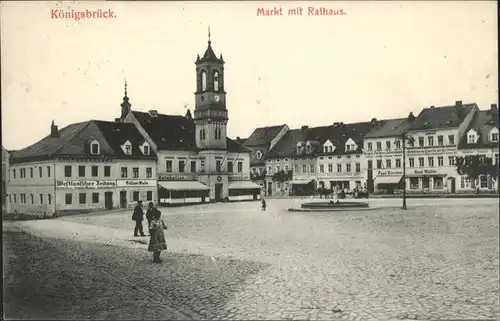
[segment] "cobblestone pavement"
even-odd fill
[[[409,200],[407,212],[392,208],[355,212],[309,213],[286,212],[285,208],[299,206],[295,200],[268,200],[268,211],[261,213],[258,202],[208,205],[161,210],[169,228],[166,234],[170,250],[162,255],[166,260],[164,264],[153,265],[145,244],[132,243],[133,223],[128,212],[74,216],[50,220],[17,222],[23,229],[50,237],[78,260],[97,263],[96,270],[81,283],[88,291],[103,281],[92,281],[98,271],[106,271],[120,280],[127,280],[153,293],[162,307],[172,306],[185,315],[196,318],[215,319],[401,320],[499,319],[499,230],[498,201],[485,199],[471,200]],[[123,289],[123,298],[113,300],[113,306],[119,306],[124,299],[137,304],[139,311],[149,310],[150,318],[169,315],[162,310],[151,312],[150,304],[126,299],[131,287],[106,283],[107,288]],[[101,299],[97,293],[93,299],[103,305],[94,312],[109,318],[141,315],[133,312],[107,312],[108,297]],[[369,200],[376,206],[395,206],[401,203],[397,200]]]

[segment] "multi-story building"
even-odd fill
[[[97,210],[107,210],[119,208],[132,208],[138,200],[157,202],[156,167],[156,155],[135,127],[131,124],[91,120],[70,125],[60,130],[52,122],[50,135],[32,145],[14,153],[11,159],[10,176],[10,203],[12,211],[25,214],[56,215]]]
[[[250,158],[250,172],[252,179],[256,182],[265,190],[266,182],[266,174],[267,170],[265,161],[267,154],[286,133],[289,129],[287,125],[285,124],[276,126],[262,127],[255,129],[253,133],[245,140],[244,146],[252,150]]]
[[[126,93],[123,101],[120,121],[134,124],[159,157],[157,163],[160,204],[196,203],[209,201],[259,199],[261,187],[250,180],[250,156],[251,150],[242,146],[227,136],[228,111],[226,107],[226,96],[223,58],[215,55],[209,38],[207,49],[202,57],[198,56],[196,62],[196,85],[194,118],[188,109],[186,116],[176,116],[160,114],[156,111],[143,112],[133,111]]]
[[[1,189],[2,199],[2,214],[11,212],[10,211],[10,204],[8,200],[8,192],[7,188],[9,181],[9,171],[10,155],[8,151],[2,146],[2,185]]]
[[[458,156],[477,155],[481,155],[492,159],[493,164],[498,166],[499,162],[499,118],[498,109],[496,104],[492,104],[490,110],[481,110],[476,112],[472,121],[467,128],[464,135],[460,139],[458,150]],[[457,188],[458,191],[475,191],[476,189],[480,191],[498,191],[498,176],[485,174],[481,174],[476,181],[464,175],[460,177]]]

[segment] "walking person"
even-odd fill
[[[142,223],[144,218],[144,213],[142,207],[142,201],[139,200],[135,208],[132,216],[132,220],[136,223],[134,230],[134,235],[135,237],[142,236],[146,236],[143,231],[143,227]],[[141,234],[139,236],[138,232],[139,233]]]
[[[148,248],[148,252],[153,252],[153,263],[161,263],[160,255],[162,250],[167,250],[167,246],[166,241],[164,234],[164,229],[168,229],[161,218],[161,212],[155,208],[154,209],[153,203],[149,203],[150,210],[151,214],[151,222],[149,226],[150,236],[150,240]]]
[[[149,202],[148,207],[148,209],[146,213],[146,218],[148,222],[148,226],[150,226],[154,216],[156,215],[160,216],[161,214],[161,212],[156,208],[155,208],[153,203],[151,202]]]
[[[266,211],[266,203],[265,199],[262,199],[262,209],[260,210],[265,211]]]

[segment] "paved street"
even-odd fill
[[[434,199],[430,200],[409,200],[407,211],[391,208],[355,212],[309,213],[286,212],[288,207],[298,207],[303,200],[268,200],[268,212],[261,212],[259,202],[208,205],[161,210],[169,229],[166,233],[169,250],[163,253],[164,264],[153,265],[145,244],[134,242],[131,212],[82,215],[46,220],[4,223],[4,238],[6,318],[16,318],[167,319],[272,319],[345,320],[499,319],[499,230],[498,199]],[[372,206],[380,207],[400,205],[400,200],[369,200]]]

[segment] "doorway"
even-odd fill
[[[113,199],[112,201],[113,196],[113,192],[106,192],[104,193],[105,201],[105,209],[108,210],[112,210],[113,208]]]
[[[120,191],[120,207],[123,208],[127,208],[127,198],[126,191]]]
[[[454,178],[450,178],[449,180],[450,184],[450,187],[451,193],[455,193],[456,192],[456,188],[455,183],[456,183]]]
[[[215,200],[217,201],[221,201],[222,199],[222,188],[223,184],[219,183],[216,183],[215,186]]]
[[[267,194],[268,196],[272,195],[272,182],[268,182]]]

